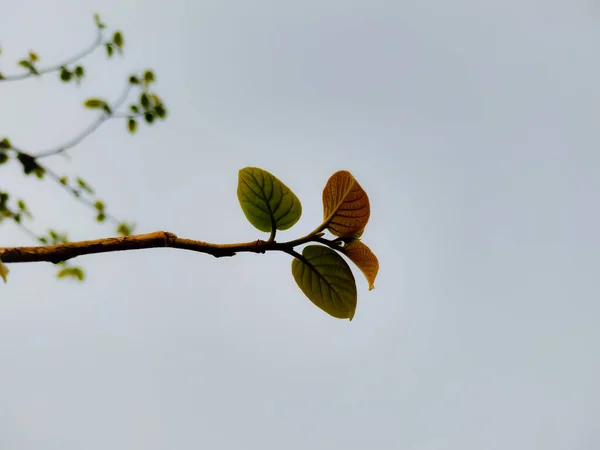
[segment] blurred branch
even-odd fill
[[[103,36],[102,29],[98,27],[96,37],[91,45],[82,51],[58,64],[51,66],[40,68],[35,67],[35,73],[31,71],[19,74],[7,75],[2,74],[0,78],[0,82],[19,81],[35,76],[37,76],[61,70],[61,68],[74,63],[82,59],[92,53],[97,48],[103,44],[102,40]]]
[[[54,148],[38,152],[32,155],[34,158],[38,159],[60,154],[76,146],[89,136],[103,124],[108,119],[115,117],[113,111],[119,108],[126,101],[131,90],[132,85],[128,85],[121,95],[112,105],[109,109],[112,112],[103,111],[100,116],[85,129],[71,140],[61,145]],[[14,149],[18,151],[23,151],[17,149],[13,146]]]

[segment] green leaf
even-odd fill
[[[166,110],[164,106],[160,104],[158,104],[155,108],[155,112],[158,117],[162,119],[164,119],[166,116]]]
[[[106,49],[107,55],[109,58],[113,56],[114,50],[112,43],[107,42],[105,45]]]
[[[67,185],[68,181],[68,177],[64,176],[60,178],[59,181],[62,185]]]
[[[36,52],[30,51],[29,50],[28,55],[29,57],[31,62],[35,62],[39,61],[39,57]]]
[[[132,85],[136,85],[139,84],[140,81],[139,80],[136,76],[132,75],[129,79],[129,83]]]
[[[3,151],[0,151],[0,165],[4,164],[5,163],[9,160],[9,157],[7,153]]]
[[[99,14],[95,13],[97,14],[94,14],[94,19],[95,23],[99,29],[102,29],[106,27],[106,25],[105,24],[101,22]]]
[[[0,276],[3,280],[5,284],[7,281],[7,276],[9,272],[9,270],[7,266],[3,264],[1,260],[0,261]]]
[[[111,113],[112,115],[112,110],[109,105],[105,103],[102,108],[105,113],[110,115]]]
[[[113,40],[113,41],[116,47],[120,48],[122,47],[124,43],[123,36],[121,31],[117,31],[114,33]]]
[[[98,98],[90,98],[85,101],[84,104],[85,107],[91,109],[100,109],[105,107],[106,103],[106,102]]]
[[[60,79],[64,82],[69,82],[72,78],[73,73],[69,71],[66,67],[62,67],[60,71]]]
[[[23,59],[24,60],[20,60],[18,64],[23,67],[27,69],[33,74],[38,74],[38,72],[37,70],[31,61]]]
[[[143,75],[144,81],[146,84],[150,84],[151,82],[155,81],[155,76],[152,70],[146,70]]]
[[[80,281],[83,281],[85,277],[83,270],[79,267],[68,267],[61,269],[57,274],[57,278],[74,278]]]
[[[144,118],[145,120],[148,124],[152,124],[154,121],[154,116],[152,112],[147,112],[144,114]]]
[[[128,131],[133,134],[136,131],[137,127],[137,121],[133,118],[129,118],[127,123]]]
[[[309,245],[303,249],[302,258],[295,258],[292,262],[292,273],[296,282],[305,295],[318,307],[333,317],[352,320],[354,316],[357,304],[357,290],[355,280],[350,268],[344,259],[335,251],[327,247],[318,245]]]
[[[79,187],[81,188],[85,191],[91,194],[95,193],[94,192],[92,188],[82,179],[80,178],[76,178],[76,181]]]
[[[11,148],[11,144],[8,138],[2,138],[4,139],[0,140],[0,149],[7,149]]]
[[[150,98],[147,93],[143,92],[140,96],[140,102],[143,108],[147,109],[150,105]]]
[[[134,225],[131,225],[124,222],[123,222],[118,225],[117,229],[117,233],[122,236],[129,236],[131,235],[133,231]]]
[[[1,80],[5,79],[4,75],[0,72],[0,80]]]
[[[75,67],[74,72],[75,76],[79,78],[82,78],[84,75],[84,70],[83,66],[79,65]]]
[[[269,172],[255,167],[247,167],[239,171],[237,194],[241,207],[246,217],[251,224],[260,231],[273,233],[275,229],[284,230],[291,228],[301,218],[302,208],[300,201],[290,189]]]
[[[139,113],[139,109],[137,105],[132,104],[131,106],[130,104],[130,110],[134,113],[136,114]]]
[[[96,217],[97,222],[104,222],[106,219],[106,215],[103,213],[98,213]]]

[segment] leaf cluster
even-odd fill
[[[378,257],[360,240],[370,218],[370,204],[368,195],[349,171],[338,171],[330,177],[323,190],[323,222],[312,232],[303,238],[283,244],[283,250],[292,256],[292,274],[301,291],[318,307],[333,317],[353,319],[357,305],[357,291],[355,279],[351,269],[344,257],[354,263],[366,277],[370,290],[374,288],[374,282],[379,269]],[[301,202],[291,189],[269,172],[255,167],[247,167],[239,171],[237,194],[243,213],[251,224],[260,231],[271,233],[268,242],[275,243],[276,231],[289,229],[300,220],[302,213]],[[314,241],[322,245],[307,245],[299,254],[294,248],[297,244]],[[325,230],[333,235],[334,239],[323,238]]]

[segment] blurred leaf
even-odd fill
[[[98,109],[102,108],[106,105],[105,101],[102,100],[98,98],[90,98],[85,101],[84,104],[85,107],[91,109]]]
[[[133,225],[128,224],[124,222],[123,222],[118,225],[117,229],[117,233],[122,236],[129,236],[132,234],[133,230]]]
[[[7,282],[7,278],[9,271],[8,267],[0,260],[0,276],[3,280],[5,284]]]
[[[341,319],[347,318],[352,320],[357,306],[357,292],[355,280],[350,268],[344,259],[335,251],[327,247],[318,245],[310,245],[303,248],[302,259],[295,258],[292,262],[292,272],[296,282],[305,295],[318,307],[332,316]]]
[[[85,277],[84,273],[82,268],[78,267],[66,267],[62,269],[57,273],[57,278],[73,278],[78,280],[79,281],[83,281]]]
[[[4,75],[0,72],[0,80],[1,80],[5,79]]]
[[[346,171],[338,171],[330,177],[323,191],[324,223],[327,224],[327,228],[333,235],[343,237],[357,237],[361,235],[367,225],[370,215],[370,206],[369,199],[366,193],[354,178],[350,172]]]
[[[68,178],[65,176],[64,176],[60,178],[59,181],[62,185],[67,185],[68,182]]]
[[[139,108],[135,105],[131,104],[133,105],[130,105],[130,110],[134,113],[139,113]]]
[[[238,178],[237,196],[245,216],[254,227],[263,232],[271,232],[275,229],[284,230],[291,228],[301,218],[302,208],[300,201],[292,191],[278,179],[267,171],[254,167],[247,167],[239,171]]]
[[[354,239],[344,246],[341,250],[349,259],[355,263],[365,276],[369,285],[369,291],[375,288],[374,284],[379,268],[379,263],[377,258],[370,248],[361,241],[357,239]]]
[[[139,80],[136,76],[132,75],[129,79],[129,83],[132,85],[136,85],[139,84],[140,81]]]
[[[64,82],[69,82],[72,78],[72,74],[66,67],[62,67],[60,71],[60,79]]]
[[[76,77],[81,78],[83,77],[85,73],[84,71],[84,67],[80,65],[79,65],[75,67],[74,72],[74,73]]]
[[[9,160],[9,157],[7,153],[3,151],[0,151],[0,165],[4,164],[5,163]]]
[[[104,222],[106,219],[106,215],[103,213],[98,213],[96,217],[97,222]]]
[[[39,61],[39,57],[36,52],[30,51],[28,53],[30,60],[30,61],[35,62]]]
[[[2,138],[4,139],[0,140],[0,149],[7,149],[11,148],[11,144],[8,138]]]
[[[134,133],[135,133],[137,126],[137,121],[133,118],[129,118],[127,123],[128,131],[133,134]]]
[[[107,55],[109,58],[113,56],[114,52],[114,51],[112,43],[108,43],[108,42],[105,44]]]
[[[36,74],[37,75],[39,74],[33,63],[27,60],[23,59],[24,60],[20,60],[18,64],[23,67],[29,70],[32,74]]]
[[[97,14],[94,14],[94,19],[95,23],[99,29],[102,29],[106,27],[106,25],[105,24],[101,22],[99,14],[95,13]]]
[[[110,115],[111,113],[112,115],[112,111],[109,105],[105,103],[102,108],[105,113]]]
[[[146,112],[144,115],[144,117],[145,121],[149,124],[152,124],[154,121],[154,115],[150,112]]]
[[[101,200],[100,202],[99,200],[94,203],[94,207],[99,211],[104,211],[105,209],[105,205]]]
[[[143,92],[140,96],[140,102],[143,108],[147,109],[150,105],[150,99],[147,93]]]
[[[113,36],[113,41],[116,47],[120,48],[122,47],[124,43],[123,36],[121,31],[116,31]]]
[[[162,119],[164,119],[166,116],[166,110],[163,105],[160,104],[155,107],[155,112],[158,117]]]
[[[78,177],[77,179],[76,177],[76,181],[79,187],[83,189],[85,191],[91,194],[95,193],[94,192],[92,188],[82,179]]]
[[[155,76],[152,70],[146,70],[143,75],[144,81],[146,84],[150,84],[151,82],[155,81]]]

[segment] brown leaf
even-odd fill
[[[367,225],[370,215],[370,206],[369,199],[366,193],[349,171],[338,171],[330,177],[323,191],[324,220],[327,224],[327,229],[333,234],[340,237],[356,237],[361,235]]]
[[[342,252],[351,260],[355,263],[358,268],[363,272],[369,284],[369,290],[374,289],[374,282],[379,269],[379,263],[377,258],[373,252],[362,241],[355,239],[347,244],[342,248]]]

